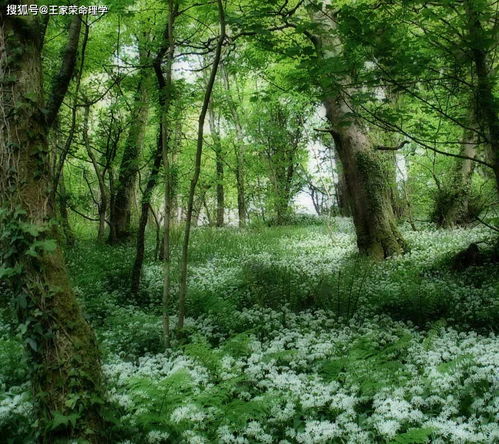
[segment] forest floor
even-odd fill
[[[136,300],[127,296],[128,277],[133,255],[133,245],[119,247],[99,246],[86,233],[66,255],[75,288],[101,343],[107,386],[115,419],[115,442],[250,443],[361,443],[380,442],[403,443],[499,443],[499,275],[496,264],[486,263],[456,272],[451,259],[473,241],[485,250],[494,243],[494,234],[482,226],[471,229],[403,231],[411,252],[376,264],[357,258],[352,223],[339,217],[329,224],[240,230],[232,229],[197,228],[193,235],[186,328],[182,338],[174,340],[173,347],[164,353],[161,337],[162,262],[152,260],[154,246],[151,238],[141,294]],[[22,350],[6,308],[0,315],[0,436],[12,436],[15,442],[29,442],[31,407],[26,365],[19,363]],[[175,236],[174,257],[178,256],[180,231]],[[178,266],[173,264],[174,284]]]

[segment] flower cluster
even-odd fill
[[[239,315],[252,325],[267,325],[268,329],[258,334],[245,334],[245,346],[234,349],[231,337],[214,349],[203,343],[203,353],[175,352],[145,357],[135,365],[118,360],[105,366],[114,398],[126,413],[123,418],[135,426],[150,415],[153,419],[161,396],[164,403],[174,394],[163,389],[166,380],[170,385],[180,373],[188,378],[180,379],[184,396],[175,398],[177,404],[163,416],[163,431],[168,430],[183,442],[206,442],[245,443],[254,442],[325,443],[338,439],[353,443],[392,439],[400,435],[411,433],[425,434],[435,442],[492,442],[498,437],[499,341],[495,335],[482,336],[437,326],[424,334],[385,317],[339,324],[325,312],[306,312],[297,314],[285,309],[281,312],[254,308],[242,311]],[[139,385],[133,385],[137,378],[148,381]]]

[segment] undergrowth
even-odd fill
[[[115,442],[260,443],[468,442],[487,443],[498,439],[499,384],[498,380],[499,344],[496,333],[499,322],[499,281],[496,264],[487,262],[457,272],[452,265],[453,256],[472,242],[493,246],[495,237],[485,229],[407,231],[403,234],[410,246],[409,253],[377,264],[357,256],[351,224],[347,219],[337,218],[327,224],[299,225],[237,229],[196,228],[193,233],[186,325],[183,340],[165,352],[161,339],[162,264],[154,259],[154,238],[148,238],[141,291],[137,298],[131,298],[128,291],[133,245],[97,246],[88,235],[80,235],[67,257],[74,286],[87,318],[97,330],[112,408],[117,419],[112,431]],[[30,442],[34,433],[29,420],[32,410],[26,363],[19,359],[23,351],[6,304],[0,311],[0,436],[17,436],[21,442]],[[178,290],[178,262],[172,265],[173,301]],[[174,236],[174,253],[180,250],[181,235]],[[169,307],[175,324],[175,303]]]

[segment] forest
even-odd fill
[[[116,443],[337,444],[499,443],[499,0],[105,0],[99,2],[7,0],[0,7],[0,443]]]

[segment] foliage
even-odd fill
[[[200,323],[196,335],[202,335],[201,343],[193,335],[191,344],[184,349],[142,358],[134,366],[119,360],[108,364],[106,370],[112,382],[112,398],[125,413],[126,427],[153,442],[154,435],[181,441],[218,442],[235,442],[242,439],[271,442],[277,439],[292,442],[328,442],[334,438],[350,442],[384,440],[396,442],[426,442],[426,438],[438,442],[484,442],[493,439],[498,430],[493,418],[495,376],[493,365],[498,353],[495,336],[483,337],[436,326],[427,333],[420,333],[402,324],[380,317],[343,326],[331,319],[326,312],[292,314],[263,309],[246,309],[238,315],[255,325],[267,325],[266,334],[244,333],[243,349],[227,346],[225,337],[218,347],[212,348],[203,341],[212,335],[206,324]],[[472,412],[479,422],[467,416]]]
[[[21,111],[48,114],[51,86],[63,94],[54,126],[22,128],[36,155],[23,157],[26,148],[15,141],[17,127],[1,124],[0,157],[12,167],[0,170],[3,196],[10,200],[10,184],[17,173],[39,175],[36,163],[47,154],[47,190],[25,187],[22,192],[50,194],[39,214],[0,207],[0,437],[8,442],[33,442],[46,432],[69,433],[79,428],[86,410],[99,411],[102,400],[92,392],[93,379],[99,379],[98,351],[85,319],[97,332],[109,396],[109,428],[113,442],[327,443],[332,442],[442,443],[497,442],[499,283],[497,272],[497,96],[497,2],[490,0],[441,1],[315,0],[260,1],[108,0],[109,14],[54,15],[46,21],[5,16],[8,43],[0,62],[7,70],[0,82],[7,92],[16,80],[41,76],[45,85],[23,92],[22,103],[5,103],[7,124]],[[65,373],[62,408],[31,418],[48,393],[37,393],[36,371]],[[228,25],[211,100],[201,108],[220,25]],[[84,319],[78,306],[51,287],[49,274],[72,296],[57,243],[63,239],[64,232],[68,268]],[[27,64],[34,72],[9,73],[24,58],[22,40],[32,42],[31,22],[36,24],[36,57]],[[479,261],[457,268],[455,257],[471,243],[481,250]],[[183,246],[187,202],[193,205],[192,238]],[[72,60],[65,58],[71,47],[70,24],[81,25]],[[169,251],[162,246],[168,208],[173,211],[166,237]],[[358,254],[390,256],[380,264]],[[170,341],[163,339],[167,314],[172,328]],[[185,308],[182,301],[185,270],[189,271]],[[182,329],[173,329],[185,309],[188,316]],[[140,278],[140,291],[130,290],[132,275]],[[66,347],[47,352],[60,338]],[[203,151],[195,143],[204,128]],[[96,364],[81,370],[87,357]],[[115,235],[121,209],[121,235]]]
[[[101,247],[93,257],[91,245],[80,241],[70,252],[70,263],[80,296],[92,315],[105,353],[105,371],[114,414],[120,419],[113,428],[116,439],[153,442],[234,442],[238,439],[268,443],[278,439],[294,442],[326,442],[340,438],[348,442],[383,440],[391,442],[461,442],[485,442],[498,434],[495,422],[495,363],[499,352],[494,332],[482,335],[466,330],[466,323],[489,332],[497,326],[497,280],[488,264],[458,273],[450,268],[450,258],[472,240],[494,242],[485,228],[406,232],[412,253],[375,265],[355,257],[350,221],[339,218],[327,226],[295,226],[239,230],[199,228],[194,231],[188,312],[184,338],[164,353],[158,308],[162,282],[160,265],[149,261],[145,273],[145,292],[151,296],[132,306],[123,305],[121,296],[109,296],[109,284],[127,267],[130,247]],[[24,374],[14,360],[19,348],[6,330],[3,362],[2,367],[5,430],[14,430],[29,413],[29,390],[23,383]],[[391,320],[382,312],[429,328],[420,332],[408,323]],[[347,315],[346,307],[357,299],[357,307]],[[31,431],[17,432],[28,438]]]

